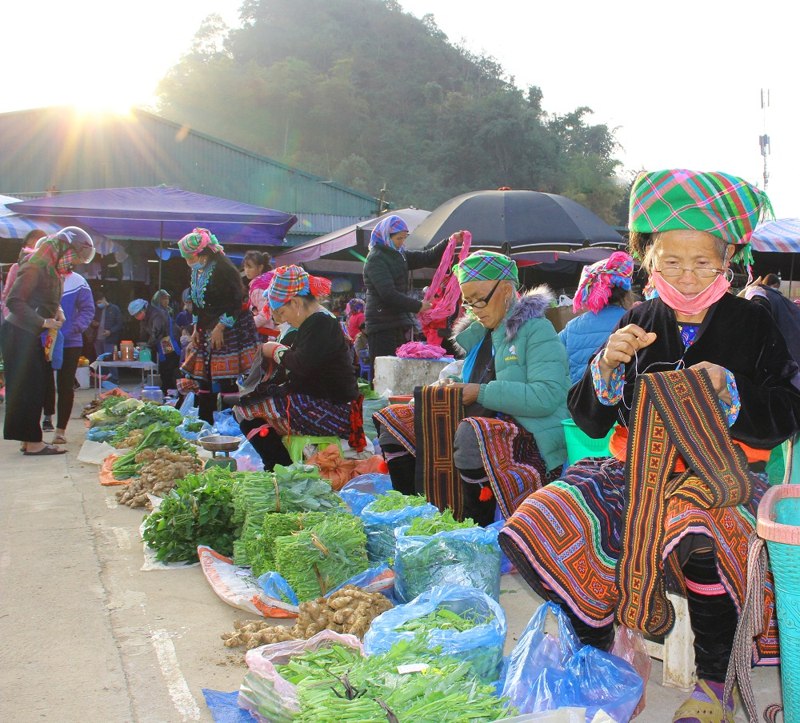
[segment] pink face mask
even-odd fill
[[[705,310],[724,296],[730,287],[730,283],[723,274],[719,274],[711,284],[698,294],[688,297],[666,281],[660,273],[654,272],[650,278],[659,296],[665,304],[677,312],[689,316],[694,316]]]

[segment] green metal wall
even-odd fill
[[[48,108],[0,114],[0,192],[10,195],[40,193],[47,190],[70,191],[104,188],[167,185],[294,213],[320,214],[341,217],[364,218],[375,215],[377,202],[369,196],[210,137],[139,109],[128,117],[105,115],[81,115],[69,109]],[[321,228],[313,232],[324,233],[327,229]]]

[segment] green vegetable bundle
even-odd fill
[[[100,407],[94,412],[90,413],[87,417],[92,427],[103,425],[119,424],[124,419],[132,412],[145,403],[133,398],[122,398],[118,396],[109,396],[100,403]]]
[[[419,507],[425,505],[427,501],[424,496],[418,495],[407,495],[395,490],[391,490],[379,496],[370,505],[370,512],[379,513],[403,509],[409,507]]]
[[[368,567],[365,535],[362,522],[356,517],[345,514],[328,515],[319,524],[291,535],[276,538],[274,546],[275,570],[284,577],[292,587],[301,602],[311,600],[323,595]]]
[[[310,528],[320,523],[330,514],[339,514],[326,512],[296,512],[294,513],[269,513],[264,516],[262,525],[257,534],[248,539],[247,550],[250,565],[255,576],[259,576],[264,573],[275,569],[274,545],[277,538],[289,535],[302,530]]]
[[[133,449],[116,459],[112,466],[112,471],[115,479],[126,479],[136,475],[141,468],[143,463],[136,463],[136,456],[145,449],[155,449],[166,447],[173,451],[182,451],[193,449],[173,427],[160,423],[155,423],[146,429],[141,442]]]
[[[396,629],[399,632],[410,632],[427,634],[432,630],[454,630],[460,633],[478,626],[479,621],[462,616],[448,609],[438,606],[434,611],[426,615],[408,620]]]
[[[469,664],[420,649],[406,642],[399,642],[385,654],[363,658],[354,650],[337,646],[303,654],[292,659],[291,663],[275,666],[281,675],[296,685],[300,712],[293,720],[299,723],[315,723],[322,721],[384,723],[388,720],[396,720],[400,723],[445,723],[449,721],[493,721],[515,714],[503,700],[494,695],[494,686],[483,684],[476,679]],[[397,666],[420,662],[429,664],[428,668],[420,672],[400,674]]]
[[[467,519],[462,523],[455,521],[448,510],[431,518],[414,518],[408,526],[399,528],[396,534],[395,556],[394,561],[396,594],[403,601],[407,602],[436,586],[451,586],[456,585],[477,588],[496,600],[499,598],[500,554],[496,529],[473,526]]]
[[[128,414],[124,423],[118,426],[115,435],[112,439],[112,443],[122,441],[134,430],[147,428],[154,424],[161,424],[174,430],[182,421],[183,417],[179,411],[169,406],[161,406],[150,402],[146,402],[141,404]]]
[[[462,522],[455,520],[449,507],[442,512],[426,518],[415,518],[411,520],[409,528],[405,534],[412,536],[429,536],[456,529],[474,528],[476,525],[472,519],[467,518]]]
[[[214,467],[200,474],[187,476],[164,498],[160,506],[145,521],[143,538],[148,545],[155,550],[157,559],[164,562],[193,562],[197,560],[197,545],[206,545],[223,555],[231,555],[236,531],[233,515],[232,490],[236,474],[224,468]]]

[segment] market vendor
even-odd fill
[[[334,436],[348,440],[351,446],[361,451],[365,445],[361,420],[361,402],[358,390],[350,345],[335,316],[319,304],[318,297],[329,294],[331,281],[308,275],[302,268],[293,265],[276,268],[267,293],[268,303],[273,317],[278,324],[287,324],[297,330],[291,346],[276,342],[266,342],[261,346],[266,380],[261,390],[247,396],[234,408],[241,427],[264,462],[265,469],[270,470],[276,464],[289,464],[291,460],[281,437],[290,434],[321,436]]]
[[[128,312],[132,317],[140,322],[142,330],[147,339],[147,344],[157,362],[161,390],[166,398],[170,390],[176,389],[176,379],[179,366],[180,343],[177,334],[178,330],[166,307],[159,302],[160,297],[157,293],[152,304],[143,299],[134,299],[128,306]]]
[[[426,451],[446,465],[451,458],[458,473],[456,494],[461,504],[446,500],[459,517],[470,517],[483,526],[494,522],[496,493],[500,494],[503,514],[513,512],[514,502],[503,495],[503,476],[509,474],[508,459],[500,452],[506,440],[514,440],[513,459],[522,464],[515,485],[523,487],[526,494],[558,476],[567,455],[561,421],[567,417],[566,400],[569,383],[566,353],[545,313],[553,297],[546,285],[518,294],[518,268],[510,257],[488,251],[478,251],[471,254],[455,268],[467,314],[456,326],[454,340],[467,354],[458,380],[443,380],[452,392],[460,390],[460,399],[431,400],[431,409],[392,404],[373,417],[381,429],[379,440],[388,465],[394,488],[405,493],[414,493],[417,446],[415,420],[425,436]]]
[[[633,185],[630,202],[631,254],[641,259],[659,296],[629,310],[569,394],[569,409],[577,425],[592,438],[603,438],[616,422],[621,422],[611,441],[612,459],[586,459],[567,469],[561,479],[533,493],[509,519],[500,534],[500,545],[537,592],[559,603],[569,615],[582,642],[607,650],[613,641],[613,621],[653,635],[667,634],[675,617],[666,589],[687,597],[698,682],[690,698],[676,712],[673,721],[733,721],[732,702],[722,702],[724,682],[746,583],[747,542],[767,480],[762,470],[770,450],[800,429],[800,391],[796,366],[779,331],[765,310],[728,292],[731,259],[737,251],[746,259],[747,240],[770,204],[765,194],[744,180],[722,173],[669,170],[640,174]],[[778,653],[774,624],[756,639],[758,657],[767,661]]]
[[[199,417],[212,424],[219,393],[235,393],[237,377],[248,373],[258,354],[257,336],[252,314],[247,304],[243,303],[245,292],[238,269],[227,257],[222,246],[208,229],[197,228],[178,242],[179,251],[191,270],[190,292],[196,322],[181,370],[192,380],[196,381]]]

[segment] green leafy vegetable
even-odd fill
[[[182,451],[194,448],[172,427],[156,423],[146,429],[141,442],[133,449],[116,459],[112,466],[112,471],[116,479],[126,479],[136,475],[141,468],[143,463],[136,463],[136,456],[145,449],[166,447],[174,451]]]
[[[405,534],[408,536],[428,536],[451,530],[477,527],[472,519],[467,518],[462,522],[455,520],[450,509],[445,509],[445,511],[426,518],[420,517],[412,519],[409,528]]]
[[[419,507],[425,505],[427,501],[424,496],[418,495],[407,495],[395,490],[391,490],[386,493],[379,496],[370,504],[369,508],[370,512],[378,513],[392,511],[402,509],[408,507]]]

